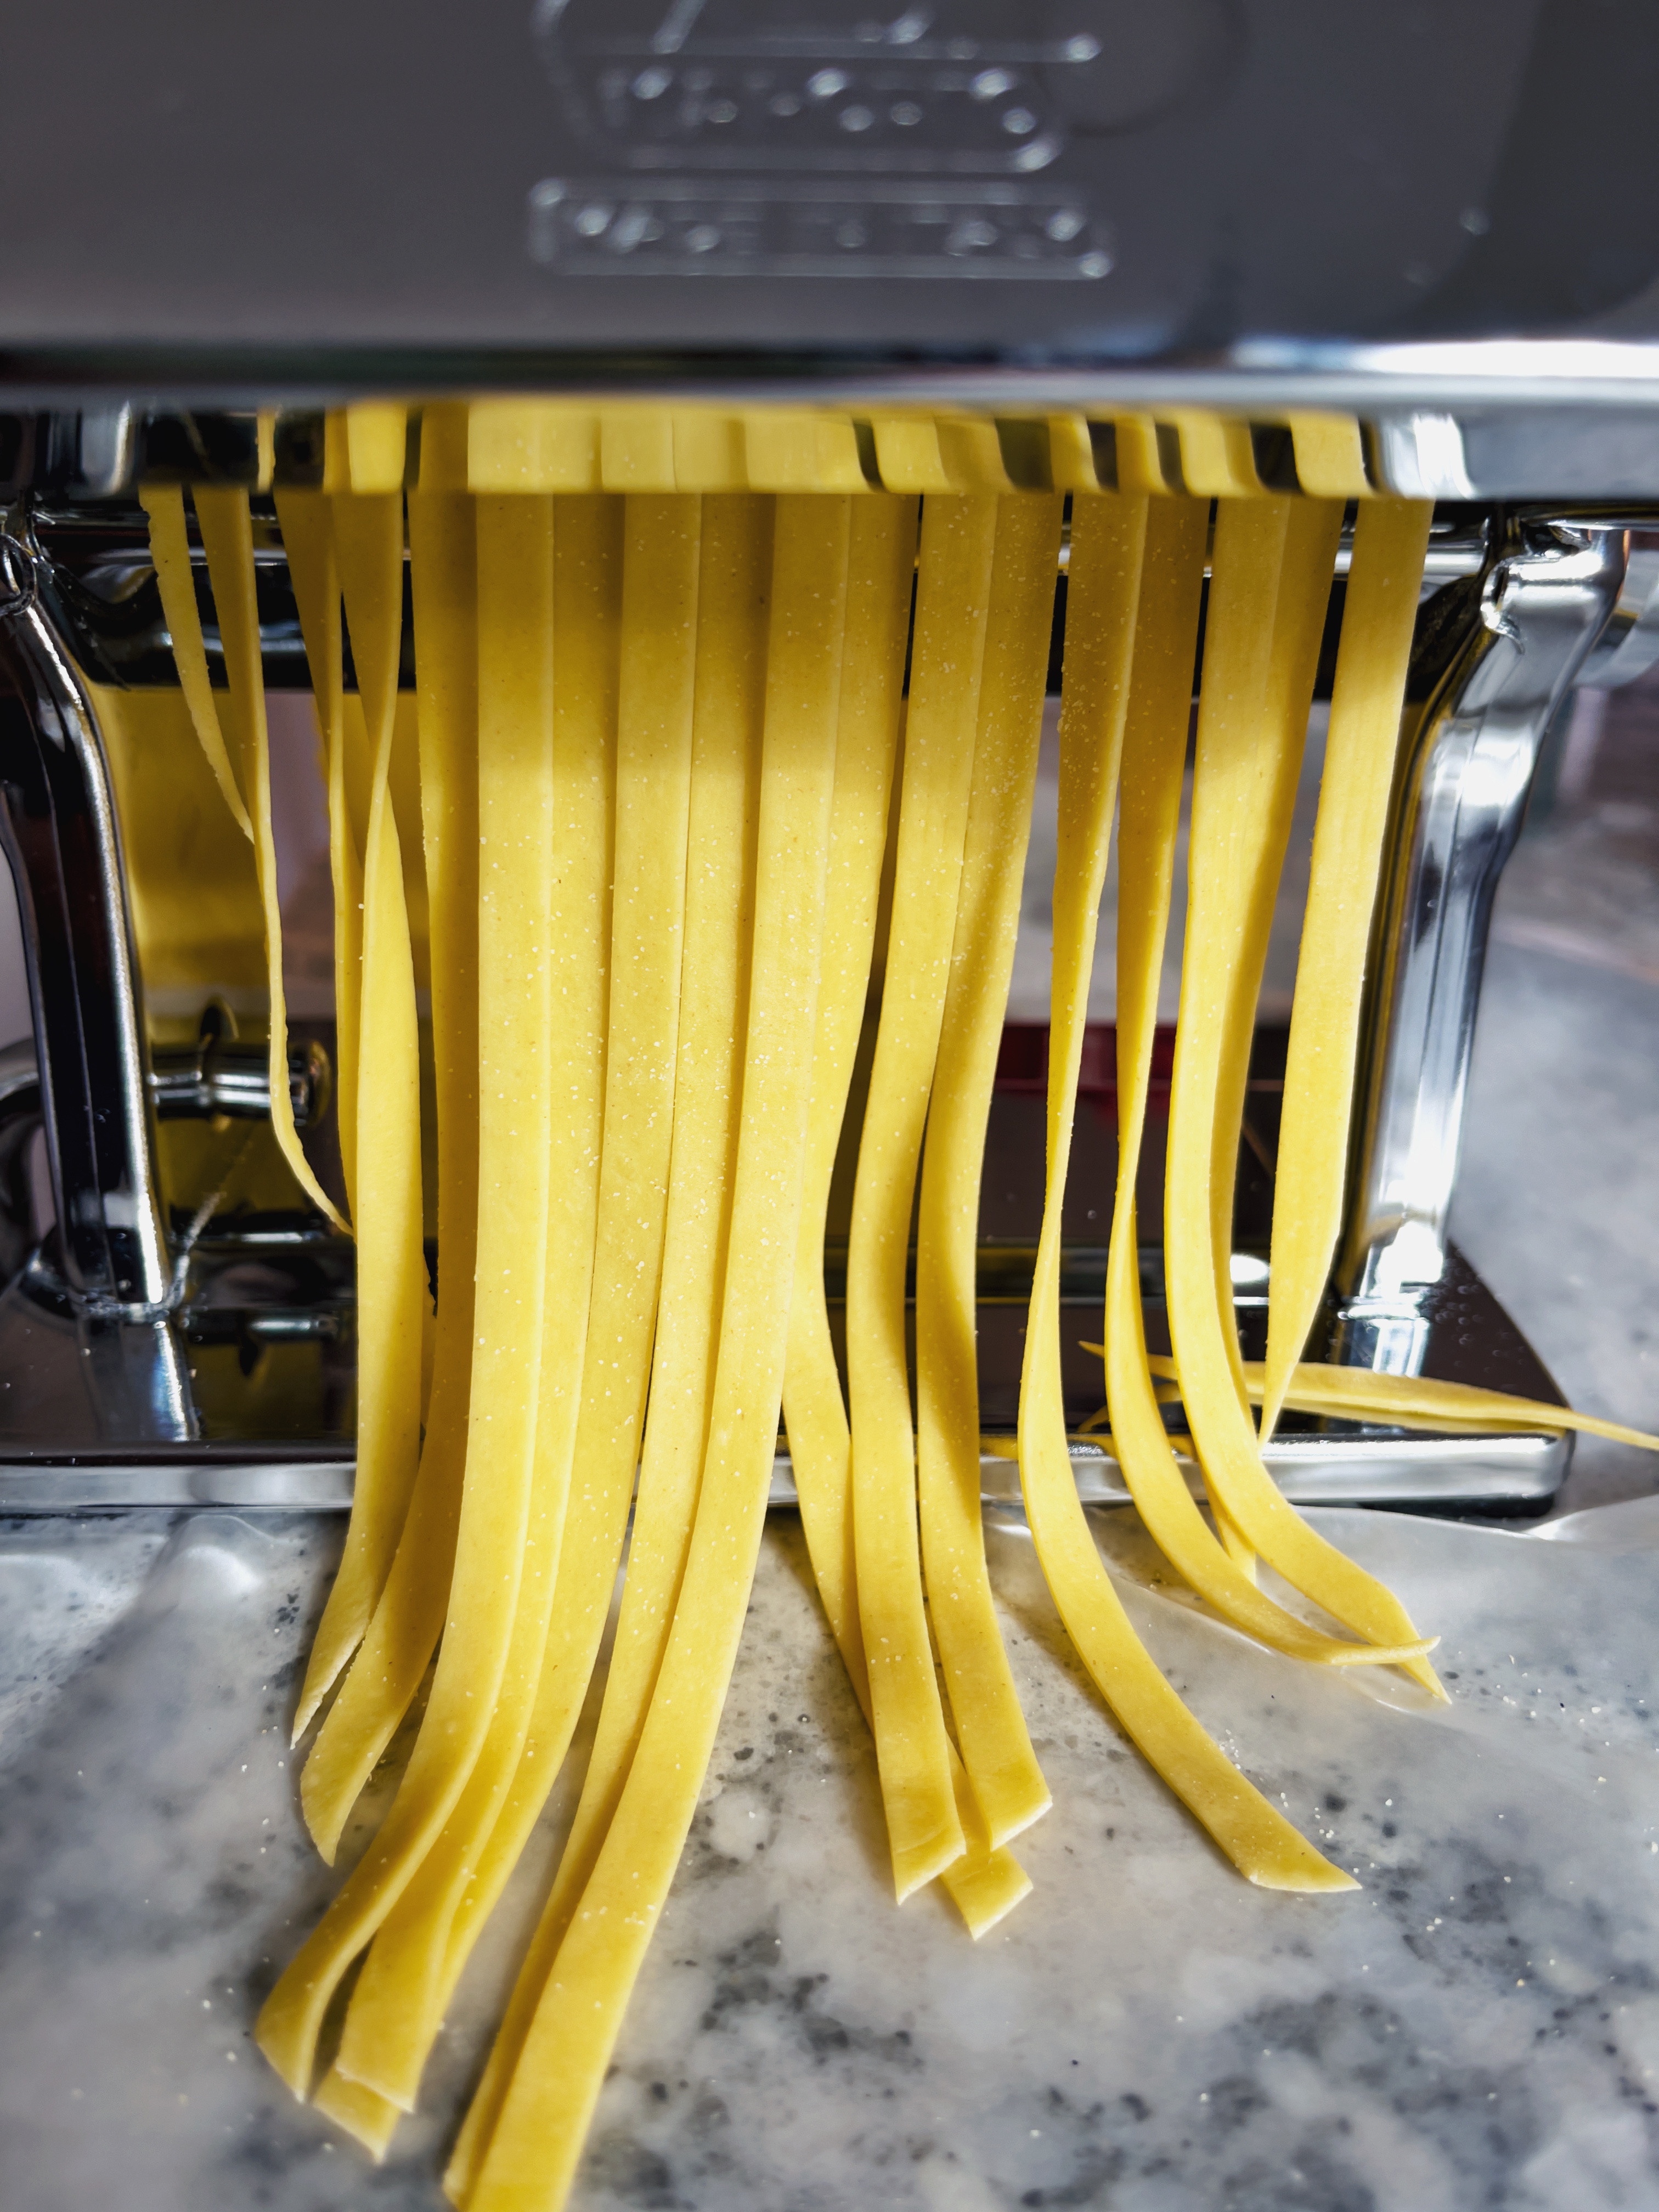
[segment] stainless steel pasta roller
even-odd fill
[[[9,33],[14,82],[77,88],[72,156],[50,102],[21,102],[0,153],[12,222],[0,253],[0,834],[15,883],[33,1024],[0,1071],[0,1510],[176,1501],[344,1504],[352,1482],[352,1250],[302,1199],[260,1114],[265,1014],[245,873],[213,857],[137,494],[145,483],[239,483],[251,491],[266,690],[293,702],[276,771],[303,814],[309,679],[271,493],[324,480],[325,410],[369,395],[408,404],[407,481],[418,477],[423,404],[523,394],[579,432],[567,489],[872,488],[1429,499],[1436,504],[1365,1018],[1346,1242],[1328,1307],[1331,1357],[1553,1398],[1548,1374],[1446,1235],[1492,893],[1521,825],[1543,739],[1574,686],[1627,683],[1659,655],[1659,203],[1649,118],[1659,29],[1633,0],[1605,0],[1596,40],[1567,5],[1282,9],[1200,0],[1150,12],[1106,0],[741,9],[732,0],[544,0],[530,20],[414,4],[389,43],[378,10],[349,0],[317,17],[331,61],[297,95],[240,16],[187,36],[181,21],[35,10]],[[1570,1448],[1559,1434],[1438,1437],[1292,1416],[1270,1456],[1297,1498],[1537,1505],[1560,1485]],[[1007,1032],[981,1219],[980,1340],[986,1425],[1010,1427],[1041,1189],[1041,1024]],[[1085,1089],[1065,1297],[1068,1392],[1079,1424],[1099,1401],[1098,1364],[1076,1347],[1097,1323],[1115,1155],[1109,1053]],[[1282,1028],[1263,1020],[1253,1063],[1232,1277],[1247,1351],[1262,1323]],[[323,1175],[331,1174],[327,994],[300,992],[290,1030],[295,1115]],[[1085,1496],[1121,1496],[1110,1456],[1084,1438],[1074,1455]],[[222,673],[214,607],[195,551],[209,669]],[[778,457],[804,424],[823,426],[811,465]],[[1012,1468],[988,1453],[987,1494],[1006,1494]],[[1144,1285],[1154,1335],[1161,1291],[1154,1251]]]

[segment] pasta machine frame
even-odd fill
[[[1553,1395],[1549,1377],[1446,1237],[1488,917],[1550,719],[1573,684],[1624,682],[1655,658],[1654,561],[1629,535],[1659,515],[1659,204],[1651,148],[1659,15],[1640,0],[520,0],[456,14],[452,0],[406,0],[394,40],[374,0],[298,0],[288,45],[329,57],[296,94],[261,14],[87,5],[13,11],[6,47],[11,80],[74,95],[20,99],[0,146],[9,222],[0,243],[0,836],[18,884],[35,1029],[0,1065],[0,1510],[193,1500],[343,1504],[350,1487],[351,1249],[299,1214],[233,1222],[162,1203],[157,1129],[172,1115],[258,1115],[259,1073],[210,1021],[196,1048],[151,1048],[110,774],[88,685],[171,680],[134,488],[146,474],[257,481],[256,409],[276,409],[277,470],[314,466],[318,410],[350,398],[518,392],[992,417],[1013,481],[1041,482],[1043,418],[1085,418],[1109,473],[1115,422],[1152,423],[1172,483],[1214,492],[1187,444],[1205,416],[1226,423],[1233,489],[1296,490],[1297,415],[1341,414],[1362,424],[1370,488],[1438,503],[1365,1019],[1346,1239],[1328,1315],[1333,1357]],[[1270,1457],[1297,1498],[1536,1506],[1559,1486],[1571,1445],[1556,1436],[1431,1438],[1292,1417]],[[986,1417],[1006,1426],[1034,1226],[989,1207],[980,1263]],[[1261,1033],[1233,1272],[1246,1338],[1261,1323],[1276,1048]],[[1067,1398],[1079,1413],[1098,1395],[1098,1371],[1071,1340],[1094,1334],[1103,1270],[1083,1210],[1066,1261]],[[307,681],[277,548],[258,556],[267,683]],[[1029,1154],[1040,1050],[1012,1033],[992,1144]],[[283,1361],[309,1377],[315,1432],[275,1435],[256,1386]],[[326,1116],[326,1040],[299,1037],[291,1074],[302,1117]],[[56,1225],[37,1249],[28,1181],[44,1125]],[[1117,1496],[1110,1458],[1078,1446],[1085,1494]],[[1154,1249],[1144,1279],[1153,1334],[1161,1291]],[[987,1490],[1007,1491],[1009,1462],[987,1459]],[[1104,1172],[1091,1129],[1076,1173]],[[1108,1115],[1105,1078],[1079,1113]]]
[[[158,1055],[149,1041],[111,778],[85,679],[156,680],[168,670],[132,489],[146,463],[185,451],[202,474],[247,476],[255,432],[249,415],[48,410],[21,425],[20,475],[0,550],[0,839],[17,883],[36,1033],[0,1056],[0,1255],[12,1278],[0,1295],[0,1511],[185,1503],[340,1506],[350,1492],[351,1247],[313,1216],[166,1219],[157,1179],[155,1124],[168,1115],[261,1115],[263,1060],[205,1032],[197,1052]],[[1492,897],[1521,823],[1542,738],[1571,685],[1626,682],[1659,656],[1656,556],[1629,547],[1642,512],[1481,498],[1469,472],[1475,423],[1423,409],[1367,422],[1367,447],[1379,488],[1443,497],[1431,543],[1367,1007],[1346,1237],[1330,1306],[1330,1357],[1394,1373],[1428,1372],[1556,1401],[1547,1373],[1446,1235]],[[1571,1444],[1558,1435],[1431,1437],[1365,1425],[1291,1419],[1268,1456],[1287,1493],[1302,1500],[1537,1506],[1559,1487]],[[244,1375],[273,1354],[327,1370],[320,1433],[263,1437],[195,1388],[196,1363],[230,1346]],[[1011,1426],[1031,1245],[993,1227],[981,1250],[981,1336],[987,1424]],[[1063,1289],[1068,1392],[1079,1412],[1099,1397],[1098,1372],[1072,1343],[1097,1325],[1104,1248],[1069,1243]],[[261,568],[268,683],[308,682],[279,561]],[[1254,1232],[1242,1211],[1234,1279],[1246,1342],[1266,1314],[1265,1206],[1259,1190]],[[326,1055],[301,1036],[293,1053],[294,1100],[302,1125],[326,1107]],[[56,1222],[39,1243],[29,1236],[28,1141],[44,1125]],[[1081,1441],[1073,1454],[1085,1498],[1122,1495],[1109,1452]],[[1272,1066],[1257,1070],[1258,1146],[1272,1140]],[[986,1494],[1014,1495],[1010,1462],[987,1455]],[[1154,1334],[1162,1293],[1153,1249],[1146,1285]],[[285,425],[289,453],[305,439],[304,417]],[[783,1455],[774,1497],[791,1494]]]

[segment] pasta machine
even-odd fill
[[[136,489],[142,482],[318,482],[324,409],[360,395],[427,398],[526,392],[593,406],[826,410],[852,422],[867,480],[884,482],[878,420],[936,422],[935,489],[1053,485],[1060,447],[1099,484],[1212,495],[1408,495],[1437,502],[1370,987],[1345,1248],[1328,1304],[1328,1358],[1556,1398],[1547,1373],[1446,1234],[1491,905],[1548,726],[1573,685],[1623,684],[1659,659],[1659,559],[1641,538],[1659,516],[1659,209],[1650,143],[1659,23],[1633,0],[1354,1],[1127,0],[555,0],[467,11],[410,0],[393,40],[366,0],[336,0],[306,42],[329,58],[296,97],[248,13],[94,3],[26,12],[8,27],[15,80],[76,85],[81,122],[70,149],[52,103],[21,103],[0,147],[10,222],[0,252],[0,817],[27,958],[33,1031],[0,1058],[0,1511],[181,1501],[332,1506],[350,1495],[352,1248],[303,1206],[270,1136],[260,1003],[240,971],[234,901],[181,828],[188,799],[154,708],[175,681]],[[1270,1458],[1298,1499],[1540,1505],[1559,1486],[1569,1445],[1556,1435],[1437,1437],[1291,1416]],[[1041,1167],[1042,1030],[1010,1028],[992,1134],[979,1274],[985,1424],[1011,1427]],[[1109,1037],[1094,1038],[1065,1294],[1069,1389],[1079,1420],[1099,1402],[1098,1366],[1070,1343],[1096,1328],[1105,1253],[1085,1225],[1113,1172]],[[1232,1272],[1248,1351],[1263,1321],[1279,1031],[1257,1036]],[[273,695],[310,684],[275,528],[258,550],[264,677]],[[320,1164],[329,1150],[329,1025],[298,1018],[289,1063],[296,1114]],[[1119,1496],[1109,1454],[1079,1442],[1083,1494]],[[1144,1287],[1158,1328],[1156,1252]]]

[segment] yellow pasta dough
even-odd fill
[[[417,666],[422,800],[426,834],[438,1123],[439,1316],[430,1415],[398,1547],[357,1655],[313,1741],[303,1774],[304,1803],[313,1832],[336,1835],[414,1697],[443,1625],[460,1508],[472,1356],[478,1192],[478,878],[477,549],[472,502],[453,489],[465,479],[465,412],[459,423],[428,414],[423,441],[422,488],[409,500],[411,580],[421,647]],[[335,587],[331,628],[316,612],[304,620],[324,730],[335,726],[323,703],[325,688],[338,685],[338,587]],[[297,494],[304,531],[325,584],[335,574],[327,505],[321,495]],[[343,802],[331,797],[337,909],[337,975],[339,968],[340,854],[352,848]],[[332,794],[337,759],[331,737],[327,757]]]
[[[687,842],[684,976],[675,1068],[672,1148],[664,1238],[663,1280],[650,1402],[623,1602],[599,1726],[571,1832],[455,2158],[463,2163],[510,2073],[547,1976],[626,1785],[670,1630],[691,1538],[706,1438],[729,1224],[753,896],[753,846],[772,546],[772,501],[751,496],[710,497],[704,501],[698,596],[699,647]],[[500,1851],[522,1847],[540,1799],[503,1818]]]
[[[1211,1535],[1176,1465],[1154,1389],[1141,1312],[1135,1197],[1178,820],[1207,515],[1197,502],[1170,500],[1151,507],[1122,761],[1119,854],[1116,1025],[1118,1057],[1119,1163],[1106,1302],[1106,1384],[1115,1452],[1147,1531],[1189,1584],[1238,1626],[1301,1658],[1350,1663],[1418,1656],[1421,1644],[1389,1653],[1322,1636],[1260,1592],[1231,1548]],[[1231,1253],[1231,1214],[1222,1249]]]
[[[915,500],[884,498],[855,503],[850,523],[848,601],[814,1059],[783,1404],[803,1530],[828,1621],[867,1714],[867,1677],[858,1607],[850,1490],[850,1434],[831,1337],[824,1285],[824,1240],[832,1179],[868,997],[898,728],[919,516]]]
[[[362,983],[362,842],[367,823],[367,738],[360,714],[349,715],[343,675],[343,629],[331,498],[319,489],[289,489],[278,493],[276,501],[293,592],[312,676],[313,702],[324,745],[333,907],[333,956],[336,1021],[334,1065],[335,1116],[349,1210],[356,1206],[358,1035]]]
[[[336,2073],[405,2110],[412,2110],[422,2067],[441,2020],[452,1925],[518,1773],[534,1714],[562,1547],[595,1253],[606,1018],[599,986],[609,858],[604,830],[604,749],[565,744],[559,716],[558,539],[569,529],[576,541],[568,557],[580,562],[596,550],[579,517],[563,514],[553,549],[553,742],[549,779],[553,827],[553,864],[546,937],[551,1018],[547,1042],[550,1133],[543,1329],[531,1506],[511,1644],[487,1738],[445,1826],[374,1938],[350,2000],[335,2063]]]
[[[996,523],[994,499],[938,497],[924,508],[891,927],[883,1005],[859,1160],[848,1258],[847,1319],[854,1539],[859,1603],[896,1891],[900,1902],[961,1856],[966,1843],[958,1817],[922,1592],[904,1306],[909,1224],[948,983],[968,813]]]
[[[1249,1544],[1305,1595],[1370,1641],[1391,1649],[1419,1640],[1408,1616],[1394,1595],[1319,1534],[1286,1503],[1265,1471],[1243,1392],[1232,1315],[1221,1312],[1212,1193],[1218,1115],[1227,1072],[1228,1030],[1238,1004],[1238,941],[1253,894],[1258,825],[1287,782],[1282,756],[1302,738],[1280,702],[1291,680],[1273,665],[1289,624],[1275,619],[1289,518],[1283,501],[1220,501],[1199,718],[1182,1006],[1172,1085],[1166,1194],[1165,1269],[1170,1331],[1189,1423],[1209,1490]],[[1406,1662],[1425,1686],[1438,1690],[1433,1671],[1421,1657]]]
[[[755,920],[742,1108],[720,1349],[696,1523],[674,1621],[643,1733],[607,1837],[550,1972],[467,2201],[482,2212],[563,2203],[634,1978],[671,1881],[703,1778],[743,1619],[766,1508],[782,1382],[812,1054],[845,600],[848,514],[844,501],[822,497],[779,499],[760,797]]]
[[[1318,1312],[1340,1226],[1364,969],[1397,747],[1413,624],[1432,512],[1430,502],[1379,501],[1362,506],[1356,524],[1342,637],[1334,688],[1283,1093],[1269,1285],[1267,1382],[1261,1433],[1272,1435],[1290,1378]]]
[[[303,1155],[295,1123],[288,1076],[286,1003],[282,963],[282,933],[270,806],[269,757],[250,515],[246,492],[202,486],[195,500],[219,622],[228,680],[227,707],[234,737],[228,744],[208,676],[179,494],[170,487],[146,492],[156,574],[185,697],[204,750],[238,825],[252,840],[264,926],[269,1004],[269,1076],[272,1126],[284,1157],[307,1195],[337,1225],[340,1218]]]
[[[404,1524],[420,1455],[423,1333],[430,1304],[422,1243],[418,1021],[403,856],[391,793],[402,606],[403,531],[401,495],[342,494],[331,501],[334,550],[370,738],[371,786],[363,848],[362,960],[357,1034],[359,1060],[375,1070],[373,1083],[357,1087],[353,1206],[358,1285],[357,1364],[359,1404],[356,1475],[345,1551],[313,1645],[295,1727],[301,1733],[364,1634],[384,1588]]]
[[[590,907],[563,900],[574,927],[556,962],[555,988],[573,1019],[603,1020],[609,957],[609,879],[612,864],[623,564],[622,503],[594,497],[560,501],[553,596],[556,651],[553,732],[557,761],[556,836],[568,863],[588,883]],[[455,1984],[534,1825],[568,1744],[572,1721],[572,1686],[568,1669],[547,1663],[546,1643],[518,1766],[491,1821],[489,1797],[477,1808],[465,1848],[471,1876],[416,1927],[422,1955],[416,1966],[417,2005],[388,2022],[392,2033],[374,2056],[401,2097],[409,2098]],[[404,2106],[335,2070],[317,2095],[369,2148],[382,2154]],[[566,1286],[550,1273],[550,1294]],[[597,1101],[588,1099],[582,1114],[597,1112]]]
[[[831,1180],[865,1011],[876,931],[916,535],[915,502],[885,499],[854,502],[849,536],[848,586],[821,975],[797,1259],[792,1292],[784,1408],[801,1522],[818,1592],[862,1712],[872,1717],[853,1543],[850,1431],[830,1334],[823,1275],[824,1232]],[[967,1850],[945,1870],[941,1881],[975,1938],[986,1933],[1030,1891],[1030,1881],[1008,1851],[994,1848],[953,1746],[947,1757]]]
[[[1296,1410],[1433,1429],[1588,1433],[1644,1449],[1659,1450],[1659,1437],[1566,1407],[1474,1386],[1319,1363],[1299,1363],[1294,1367],[1285,1392],[1284,1404]],[[1261,1403],[1265,1392],[1265,1363],[1246,1362],[1243,1372],[1251,1402]],[[1154,1358],[1152,1368],[1175,1383],[1175,1363]]]
[[[550,1129],[547,1050],[551,1001],[547,933],[553,859],[550,794],[545,765],[551,718],[552,512],[549,501],[500,498],[478,501],[480,937],[480,1162],[477,1300],[467,1467],[445,1633],[428,1707],[397,1797],[369,1848],[266,2002],[255,2030],[262,2049],[296,2095],[308,2094],[321,2021],[345,1971],[382,1923],[459,1801],[486,1735],[512,1639],[532,1498],[544,1284]]]
[[[1320,1856],[1234,1768],[1187,1710],[1134,1634],[1101,1560],[1076,1491],[1066,1449],[1059,1347],[1060,1223],[1095,936],[1122,742],[1147,523],[1146,499],[1079,499],[1074,507],[1067,620],[1067,659],[1061,717],[1060,808],[1054,895],[1054,951],[1048,1110],[1048,1169],[1044,1218],[1031,1299],[1020,1409],[1018,1464],[1036,1553],[1068,1632],[1103,1695],[1144,1755],[1247,1876],[1261,1886],[1305,1890],[1352,1888],[1352,1879]]]
[[[1051,1800],[1029,1739],[993,1606],[981,1519],[975,1287],[980,1170],[1012,963],[1040,738],[1061,520],[1059,501],[1013,497],[1000,500],[959,895],[929,1108],[917,1232],[916,1298],[917,1481],[921,1545],[929,1607],[961,1755],[989,1837],[1000,1845],[1041,1816]]]

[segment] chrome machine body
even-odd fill
[[[49,103],[23,104],[0,149],[10,222],[0,258],[0,836],[16,880],[31,973],[35,1035],[0,1062],[0,1509],[183,1500],[337,1504],[349,1496],[350,1248],[298,1213],[227,1224],[163,1204],[155,1163],[161,1119],[262,1112],[258,1064],[208,1024],[194,1052],[158,1055],[148,1040],[111,779],[87,684],[166,681],[167,653],[133,493],[146,471],[252,482],[257,408],[277,408],[279,465],[303,470],[319,409],[354,394],[527,390],[961,410],[1000,420],[1011,474],[1029,465],[1018,427],[1049,412],[1176,423],[1194,409],[1248,424],[1263,489],[1296,490],[1282,425],[1298,409],[1358,416],[1375,488],[1438,501],[1370,988],[1347,1237],[1331,1301],[1332,1356],[1553,1395],[1547,1373],[1445,1237],[1492,892],[1519,829],[1543,735],[1572,685],[1624,683],[1659,657],[1659,565],[1638,537],[1659,515],[1659,179],[1649,120],[1659,87],[1659,21],[1633,0],[1456,0],[1444,7],[1182,0],[1151,10],[1116,0],[946,0],[876,14],[843,1],[550,0],[466,11],[415,0],[392,42],[368,0],[317,12],[330,66],[293,91],[264,66],[253,21],[143,17],[100,0],[74,24],[40,9],[8,29],[14,82],[78,85],[83,120],[71,161]],[[1441,1439],[1304,1421],[1273,1447],[1285,1488],[1302,1498],[1537,1504],[1559,1485],[1568,1447],[1548,1437]],[[268,1346],[304,1347],[338,1382],[321,1426],[278,1437],[194,1387],[198,1347],[233,1346],[246,1375]],[[1030,1254],[1006,1237],[981,1255],[989,1407],[1000,1327],[1020,1305]],[[279,556],[261,570],[268,684],[307,681]],[[326,1054],[301,1036],[292,1064],[301,1118],[326,1111]],[[27,1150],[45,1125],[54,1223],[31,1237]],[[1262,1257],[1243,1239],[1234,1273],[1247,1334],[1264,1296]],[[1104,1254],[1070,1252],[1066,1297],[1095,1304]],[[1110,1459],[1078,1448],[1085,1495],[1117,1495]]]

